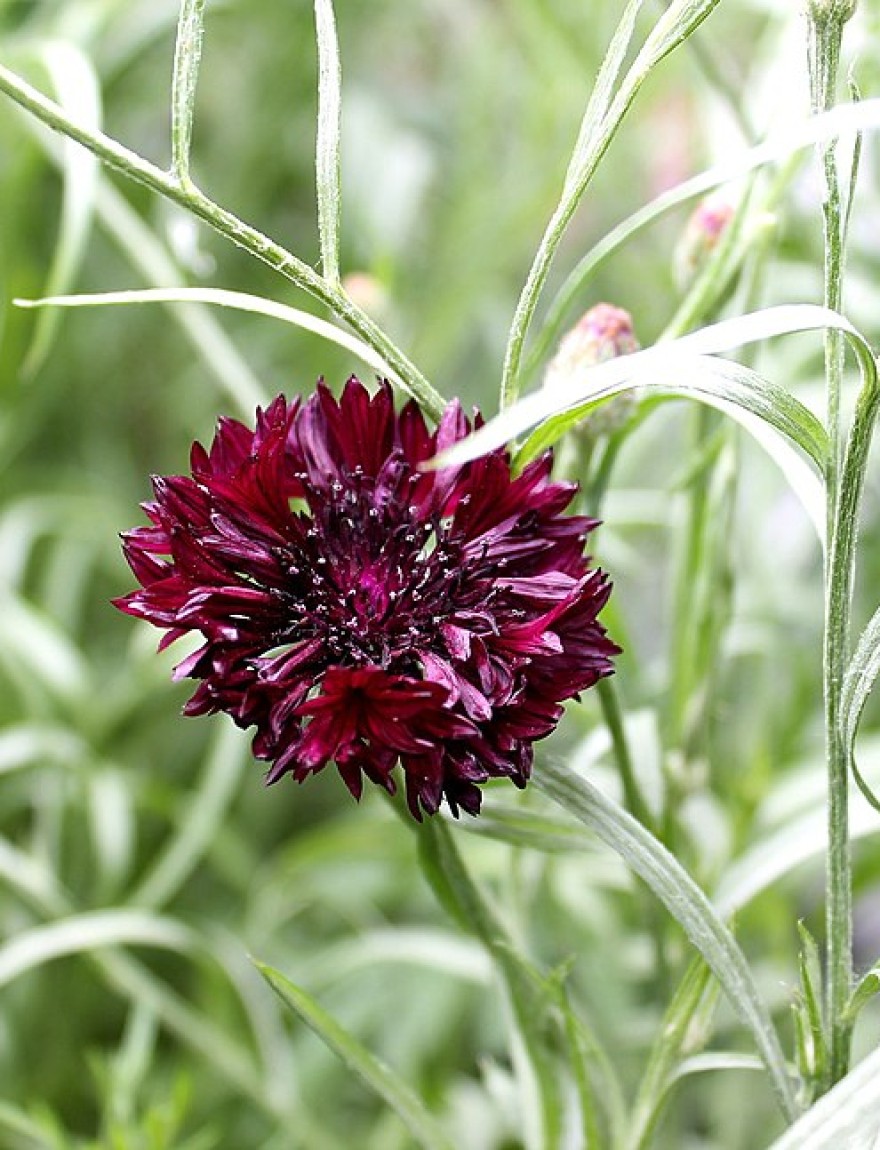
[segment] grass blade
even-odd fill
[[[45,287],[46,295],[64,294],[71,287],[81,264],[90,236],[98,185],[99,165],[95,157],[68,139],[61,144],[59,162],[62,179],[62,200],[58,235]],[[72,44],[53,41],[42,44],[37,56],[45,68],[60,105],[74,118],[96,129],[101,120],[101,101],[97,77],[88,58]],[[48,312],[38,318],[33,337],[22,367],[25,376],[32,377],[39,371],[51,349],[60,319],[59,315]]]
[[[880,99],[872,99],[857,105],[842,105],[830,111],[790,125],[761,143],[743,151],[667,190],[612,228],[582,257],[557,292],[548,308],[546,317],[530,350],[529,363],[532,367],[540,360],[561,332],[568,313],[596,270],[631,238],[668,212],[725,184],[730,183],[761,167],[785,160],[798,151],[848,131],[877,129],[880,125]]]
[[[257,314],[280,320],[311,332],[351,352],[382,375],[400,386],[405,386],[400,377],[378,353],[344,329],[311,314],[278,302],[245,293],[223,289],[175,287],[52,297],[35,300],[16,299],[15,305],[26,308],[57,307],[68,308],[129,305],[150,303],[181,304],[202,303]]]
[[[722,411],[742,425],[776,463],[803,504],[821,541],[825,530],[825,499],[822,479],[827,442],[824,430],[813,414],[788,392],[740,365],[711,357],[698,357],[691,361],[672,358],[666,366],[660,356],[656,361],[648,361],[646,370],[596,390],[590,402],[546,421],[529,438],[517,454],[517,463],[522,465],[543,452],[577,424],[592,407],[616,394],[634,389],[662,398],[685,398],[697,400]],[[815,467],[815,471],[808,466],[792,444],[804,452]],[[620,372],[626,371],[626,364],[621,364]],[[651,367],[653,362],[663,366]]]
[[[534,778],[535,785],[591,829],[608,845],[617,852],[648,885],[683,929],[714,973],[737,1015],[750,1032],[769,1073],[782,1113],[791,1121],[799,1111],[788,1068],[771,1019],[761,999],[745,957],[730,932],[703,892],[669,852],[633,818],[603,795],[595,786],[554,762],[546,762]]]
[[[452,1150],[452,1144],[421,1100],[402,1079],[364,1047],[323,1009],[314,999],[270,966],[254,960],[256,967],[285,1005],[299,1018],[308,1025],[360,1080],[394,1110],[410,1132],[418,1145],[427,1150]]]
[[[564,389],[545,388],[526,397],[434,460],[435,468],[464,463],[500,446],[530,428],[561,415],[567,416],[530,441],[530,452],[550,445],[592,403],[626,387],[656,383],[660,376],[664,389],[674,390],[674,377],[690,376],[692,389],[714,396],[716,405],[744,411],[754,418],[744,421],[754,435],[757,421],[795,441],[824,473],[825,439],[820,423],[793,397],[742,368],[714,363],[698,389],[693,386],[698,357],[707,356],[793,332],[833,329],[845,333],[857,357],[865,391],[873,393],[877,384],[877,367],[869,344],[845,317],[829,309],[812,305],[785,305],[759,311],[711,325],[689,335],[584,369],[577,382]],[[816,490],[805,486],[803,469],[797,469],[773,441],[772,455],[794,481],[808,508],[815,511]],[[766,436],[758,432],[763,447],[768,448]],[[729,387],[732,378],[739,382]]]
[[[666,1011],[648,1060],[632,1110],[632,1119],[626,1142],[628,1150],[636,1150],[649,1145],[669,1092],[682,1063],[682,1053],[693,1021],[711,980],[711,971],[703,959],[699,956],[693,959],[675,992]]]
[[[214,748],[208,758],[202,779],[190,799],[188,812],[181,815],[174,835],[144,875],[136,890],[130,897],[132,904],[157,910],[173,898],[211,845],[235,796],[244,765],[249,758],[246,745],[235,727],[223,725],[218,727]]]
[[[777,1140],[767,1150],[842,1150],[845,1146],[849,1150],[867,1150],[874,1145],[880,1119],[880,1050],[876,1050],[826,1094]]]
[[[190,949],[194,944],[194,935],[181,923],[143,911],[125,908],[103,910],[78,914],[19,933],[0,948],[0,986],[6,985],[20,975],[61,956],[92,951],[98,948],[135,944],[179,951]]]
[[[880,608],[877,609],[863,632],[848,666],[842,690],[841,707],[841,718],[844,740],[854,778],[862,793],[875,810],[880,811],[880,801],[863,777],[855,761],[855,741],[862,712],[880,670]]]
[[[820,858],[827,849],[827,816],[822,802],[817,802],[812,808],[774,832],[765,836],[730,865],[719,884],[713,901],[719,913],[725,917],[735,913],[779,880],[803,864]],[[880,833],[880,822],[873,807],[854,802],[850,815],[850,834],[853,841]]]
[[[645,0],[629,0],[602,63],[587,107],[565,179],[565,186],[575,183],[588,160],[591,147],[610,105],[615,84],[632,39],[636,20]]]
[[[317,132],[316,139],[316,176],[319,232],[323,275],[329,282],[338,283],[340,275],[339,257],[341,201],[340,147],[341,121],[341,70],[334,10],[332,0],[315,0],[315,17],[319,67]]]
[[[514,402],[518,394],[520,367],[525,340],[539,298],[556,252],[567,227],[600,162],[643,84],[657,64],[687,38],[712,11],[720,0],[673,0],[656,25],[621,84],[617,95],[607,113],[586,138],[579,137],[559,201],[546,228],[516,307],[506,348],[501,386],[500,407],[505,408]]]
[[[554,990],[543,976],[519,951],[492,907],[485,893],[469,874],[450,831],[441,820],[432,820],[419,827],[419,859],[426,877],[442,905],[464,929],[477,936],[492,956],[505,987],[511,1007],[514,1062],[520,1061],[524,1072],[523,1107],[527,1129],[524,1134],[525,1145],[541,1144],[551,1150],[559,1144],[561,1113],[558,1068],[547,1047],[546,1038],[547,1015],[555,997]]]

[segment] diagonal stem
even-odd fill
[[[108,165],[187,210],[229,240],[311,295],[353,328],[361,338],[391,365],[405,388],[434,419],[439,418],[445,406],[444,400],[417,368],[381,329],[338,286],[331,284],[306,263],[270,238],[217,204],[195,186],[160,168],[106,134],[83,126],[67,115],[62,108],[6,67],[0,65],[0,90],[46,125],[81,144]]]

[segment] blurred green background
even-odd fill
[[[463,1150],[511,1150],[522,1145],[521,1098],[507,1044],[504,1007],[486,955],[443,914],[420,874],[414,837],[373,793],[356,806],[335,774],[265,790],[245,739],[223,719],[182,720],[187,687],[169,683],[175,652],[155,656],[156,634],[114,611],[108,600],[131,588],[116,536],[140,520],[150,474],[185,471],[191,440],[209,440],[218,413],[251,416],[241,398],[309,391],[319,375],[338,386],[359,364],[318,338],[256,316],[147,306],[57,313],[20,311],[10,301],[48,290],[103,291],[179,282],[229,287],[311,307],[284,281],[150,193],[81,164],[72,183],[59,178],[60,143],[6,102],[0,103],[0,942],[0,1148],[404,1150],[409,1135],[306,1030],[289,1022],[246,958],[252,952],[304,986],[423,1095]],[[820,552],[803,512],[771,464],[722,425],[675,403],[655,410],[624,443],[593,549],[617,585],[606,623],[625,649],[618,676],[639,772],[649,793],[674,789],[682,859],[709,889],[779,879],[748,903],[736,926],[769,1000],[784,1018],[797,992],[797,918],[821,934],[822,875],[815,856],[822,825]],[[337,4],[343,68],[343,268],[360,300],[444,394],[494,412],[507,327],[535,247],[556,200],[591,85],[620,13],[619,0],[375,0]],[[569,231],[550,289],[609,227],[663,190],[762,135],[786,109],[808,110],[802,17],[789,4],[731,0],[649,80]],[[313,164],[316,69],[312,5],[303,0],[209,0],[194,141],[194,176],[203,190],[308,261],[317,260]],[[664,1005],[639,889],[599,843],[547,854],[508,845],[510,810],[542,810],[538,796],[490,789],[484,819],[455,827],[458,842],[526,949],[549,967],[572,958],[571,993],[632,1091]],[[109,133],[163,166],[169,160],[168,99],[177,5],[169,0],[8,0],[0,5],[0,59],[75,108],[87,110],[93,82]],[[758,221],[742,284],[713,311],[821,299],[820,188],[808,153],[784,178],[773,214]],[[761,1148],[778,1125],[768,1085],[756,1074],[728,1071],[683,1082],[654,1144],[679,1150]],[[690,212],[684,207],[638,235],[598,272],[570,319],[600,299],[628,308],[645,346],[663,332],[679,301],[672,254]],[[854,208],[847,313],[874,338],[878,305],[877,154],[869,140]],[[797,336],[751,354],[760,371],[816,407],[821,387],[821,340]],[[878,817],[858,808],[858,962],[877,959]],[[613,786],[598,708],[587,698],[537,755],[564,755]],[[878,94],[877,11],[866,2],[845,42],[864,96]],[[880,565],[877,469],[869,479],[857,619],[874,610]],[[724,1006],[713,1038],[722,1048],[748,1048]],[[860,758],[867,777],[880,777],[880,741],[866,737]],[[673,964],[686,959],[685,943],[670,931]],[[639,27],[643,35],[662,6],[648,4]],[[686,540],[699,541],[696,567],[688,567]],[[868,1018],[858,1041],[872,1041],[877,1020]]]

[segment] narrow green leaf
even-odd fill
[[[581,134],[576,144],[573,161],[569,168],[560,199],[548,223],[516,306],[505,353],[499,405],[504,409],[515,401],[518,393],[520,367],[524,343],[541,292],[563,235],[599,164],[642,86],[656,65],[690,35],[715,7],[720,0],[672,0],[649,36],[620,85],[616,96],[599,124],[585,137]],[[627,10],[624,20],[632,16]]]
[[[825,495],[822,474],[827,441],[824,430],[814,415],[787,391],[739,364],[709,356],[654,367],[648,364],[631,378],[603,388],[597,399],[542,424],[529,438],[517,454],[517,463],[521,465],[548,448],[579,421],[595,404],[621,392],[638,389],[641,393],[662,399],[687,398],[714,407],[739,423],[777,465],[806,510],[820,540],[825,536]],[[808,456],[813,468],[808,465],[793,445]]]
[[[428,1150],[452,1150],[452,1144],[419,1097],[396,1073],[363,1046],[334,1019],[308,994],[270,966],[253,959],[255,965],[270,986],[289,1009],[312,1029],[362,1082],[392,1108],[407,1128],[418,1145]]]
[[[21,932],[0,947],[0,986],[5,985],[20,975],[61,956],[92,951],[99,948],[134,944],[183,951],[192,949],[195,939],[191,931],[180,923],[168,918],[133,909],[109,909],[78,914]]]
[[[237,789],[244,765],[248,761],[247,746],[236,727],[224,725],[218,727],[215,744],[207,760],[203,775],[173,836],[146,872],[130,900],[132,904],[155,909],[164,905],[174,896],[195,868],[213,841]]]
[[[759,1058],[736,1051],[710,1051],[684,1059],[674,1074],[676,1081],[696,1074],[731,1070],[748,1071],[764,1073],[764,1064]]]
[[[16,305],[24,308],[53,307],[76,308],[80,307],[113,306],[153,303],[171,304],[203,303],[258,314],[283,321],[311,332],[346,349],[372,367],[384,377],[401,386],[405,386],[400,377],[378,353],[347,331],[311,314],[277,302],[245,293],[221,289],[180,287],[113,292],[54,297],[37,300],[15,299]]]
[[[10,1103],[0,1100],[0,1129],[4,1129],[17,1140],[12,1144],[18,1147],[28,1146],[38,1150],[58,1150],[58,1142],[55,1136],[46,1130],[29,1115]],[[21,1138],[28,1139],[27,1143],[19,1142]]]
[[[880,99],[872,99],[857,105],[841,105],[830,111],[787,126],[760,144],[742,151],[666,191],[609,230],[581,259],[565,280],[548,308],[546,318],[530,352],[531,366],[544,355],[561,330],[569,311],[599,266],[635,235],[668,212],[724,184],[732,182],[758,168],[785,160],[796,152],[849,131],[868,130],[880,127]]]
[[[58,236],[45,286],[45,295],[57,295],[69,290],[81,265],[89,240],[98,185],[99,165],[94,156],[69,139],[62,142],[59,165],[62,181],[62,199]],[[45,68],[60,106],[75,119],[97,130],[101,121],[101,104],[98,80],[90,61],[77,47],[68,42],[48,41],[40,45],[36,56]],[[39,371],[51,349],[60,318],[58,313],[46,313],[39,318],[21,370],[31,378]]]
[[[18,75],[0,64],[0,90],[43,123],[79,142],[105,162],[127,176],[164,196],[213,228],[231,242],[313,296],[356,330],[380,354],[395,364],[404,389],[433,417],[439,419],[446,405],[443,398],[393,341],[336,285],[328,282],[308,264],[203,194],[190,183],[186,184],[105,134],[85,127]]]
[[[92,951],[89,956],[108,984],[117,992],[123,994],[134,1002],[154,1011],[167,1028],[209,1065],[214,1067],[243,1095],[251,1099],[263,1110],[274,1118],[289,1115],[289,1107],[269,1095],[267,1075],[255,1065],[251,1052],[246,1045],[230,1037],[229,1032],[208,1015],[193,1009],[161,979],[125,952],[114,950]]]
[[[5,664],[10,675],[23,676],[22,687],[35,688],[73,707],[89,693],[91,675],[89,666],[80,650],[53,620],[26,602],[23,598],[8,593],[0,595],[0,665]]]
[[[880,670],[880,608],[878,608],[860,637],[847,669],[842,690],[841,705],[841,720],[844,742],[846,747],[853,776],[861,792],[874,809],[880,811],[880,801],[868,784],[859,770],[855,759],[855,742],[862,713]]]
[[[508,993],[516,1026],[515,1037],[519,1039],[534,1083],[541,1115],[541,1131],[533,1132],[549,1150],[556,1147],[561,1131],[562,1107],[559,1068],[548,1046],[548,1015],[556,997],[555,988],[519,951],[482,890],[469,875],[449,829],[442,820],[434,819],[419,827],[420,858],[425,874],[442,904],[465,929],[474,933],[482,942],[494,959]]]
[[[590,843],[586,842],[580,826],[543,812],[538,812],[524,808],[507,807],[493,803],[482,811],[479,819],[462,825],[462,829],[470,834],[552,854],[589,851],[593,849]]]
[[[643,73],[646,77],[660,61],[688,38],[711,13],[720,0],[673,0],[653,29],[632,69],[636,76]]]
[[[816,802],[810,809],[772,833],[766,834],[753,846],[731,864],[722,877],[713,900],[718,912],[724,917],[735,913],[768,888],[803,864],[820,858],[827,849],[827,813],[822,802]],[[880,823],[874,810],[865,803],[853,801],[850,816],[850,836],[854,840],[880,834]]]
[[[648,885],[683,929],[716,976],[734,1011],[751,1033],[756,1046],[768,1070],[783,1114],[792,1120],[799,1110],[788,1068],[771,1019],[758,991],[746,959],[730,932],[703,892],[665,847],[628,814],[612,802],[588,781],[573,774],[564,767],[549,761],[535,775],[535,785],[565,809],[586,824],[608,845],[617,852]]]
[[[632,39],[636,20],[645,0],[629,0],[600,67],[581,126],[565,179],[565,186],[568,187],[576,183],[587,162],[596,136],[608,111],[616,82]]]
[[[624,1104],[619,1084],[602,1049],[593,1035],[587,1032],[582,1021],[572,1007],[565,985],[561,983],[558,990],[558,1006],[562,1016],[569,1065],[577,1092],[581,1118],[582,1144],[585,1150],[596,1150],[605,1144],[600,1127],[600,1115],[594,1075],[600,1078],[605,1106],[609,1113],[612,1140],[616,1138],[623,1121]]]
[[[86,777],[86,784],[88,795],[88,820],[98,879],[97,892],[100,901],[105,902],[120,889],[134,859],[136,846],[135,801],[128,773],[116,767],[102,767],[91,768]]]
[[[256,407],[267,403],[265,388],[208,306],[196,303],[180,306],[169,303],[166,308],[199,355],[213,371],[220,386],[242,416],[251,418]],[[180,284],[182,275],[166,246],[131,206],[124,195],[108,180],[101,179],[97,207],[99,221],[133,267],[155,288],[169,288]]]
[[[874,1145],[880,1122],[880,1050],[876,1050],[833,1088],[822,1097],[778,1139],[767,1150],[867,1150]]]
[[[483,946],[472,937],[455,932],[433,928],[409,928],[394,926],[393,928],[369,930],[332,946],[323,946],[315,961],[303,966],[302,978],[313,986],[329,985],[342,979],[359,976],[364,968],[374,965],[391,965],[397,968],[407,964],[423,969],[429,976],[439,973],[484,987],[492,983],[494,972],[490,957]]]
[[[818,946],[803,922],[798,922],[798,931],[801,943],[798,965],[803,1001],[804,1020],[809,1038],[809,1064],[811,1068],[813,1081],[820,1091],[827,1087],[826,1075],[829,1067],[829,1050],[823,1025],[822,1010],[822,974]]]
[[[73,731],[40,723],[21,723],[6,728],[0,734],[0,775],[33,765],[42,765],[48,762],[63,762],[77,759],[85,752],[85,745]]]
[[[854,350],[864,379],[876,381],[877,371],[870,345],[845,317],[824,307],[813,305],[783,305],[726,320],[677,339],[583,369],[577,381],[564,388],[544,388],[525,397],[433,461],[434,468],[463,463],[503,445],[544,420],[593,403],[599,395],[604,399],[626,380],[634,386],[661,374],[666,380],[698,357],[711,356],[775,337],[805,331],[830,329],[843,331]],[[801,426],[806,434],[801,447],[817,461],[824,460],[824,442],[817,419],[786,402],[793,419],[789,432],[796,434]],[[780,389],[775,389],[765,405],[753,401],[754,413],[765,420],[775,407]],[[783,426],[788,418],[782,410],[777,415]]]
[[[180,12],[177,30],[173,71],[171,106],[172,138],[172,172],[184,185],[190,182],[190,157],[195,97],[202,47],[205,0],[181,0]]]
[[[100,222],[134,268],[154,287],[171,287],[181,283],[181,273],[166,246],[121,193],[106,179],[100,178],[97,187],[96,213]],[[223,329],[205,306],[195,304],[185,307],[168,306],[171,313],[195,348],[212,370],[241,415],[251,417],[256,406],[266,403],[262,385]],[[62,149],[56,146],[56,137],[41,131],[37,120],[27,120],[34,138],[44,149],[50,160],[60,167],[63,159]]]
[[[853,207],[854,203],[863,146],[863,133],[859,132],[854,139],[844,210],[842,215],[841,232],[841,251],[846,250]],[[861,93],[851,74],[847,84],[851,101],[856,104],[862,101]]]
[[[319,232],[323,275],[329,282],[338,283],[340,274],[339,253],[340,239],[341,191],[340,155],[341,115],[341,70],[334,9],[332,0],[314,0],[318,57],[318,106],[316,148],[316,176]]]
[[[675,992],[661,1022],[632,1110],[632,1116],[625,1144],[629,1150],[636,1150],[649,1145],[665,1101],[680,1065],[683,1047],[689,1030],[711,980],[711,970],[701,955],[693,959]]]
[[[845,1019],[848,1023],[853,1024],[864,1006],[880,992],[880,962],[862,976],[851,996],[845,1014]]]

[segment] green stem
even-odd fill
[[[673,3],[666,10],[648,37],[622,82],[607,112],[595,126],[585,153],[580,155],[576,147],[560,199],[548,223],[516,306],[504,359],[499,404],[502,409],[514,403],[519,394],[521,369],[525,342],[538,301],[562,238],[611,142],[644,83],[658,64],[690,36],[718,4],[720,0],[693,0],[692,3]]]
[[[182,185],[188,185],[190,181],[189,170],[195,96],[201,54],[205,0],[182,0],[178,24],[173,73],[171,109],[172,131],[172,171]]]
[[[630,813],[644,826],[653,832],[654,828],[654,820],[639,784],[637,775],[634,769],[622,716],[619,697],[613,680],[603,679],[597,683],[596,688],[604,719],[610,735],[615,759],[623,787],[625,804]]]
[[[823,654],[826,753],[828,777],[828,858],[826,880],[826,1019],[830,1034],[830,1086],[846,1074],[850,1055],[850,1028],[844,1016],[852,985],[852,881],[848,813],[848,758],[841,722],[841,694],[848,652],[849,621],[857,511],[864,470],[858,473],[860,445],[855,442],[855,424],[842,471],[840,407],[843,369],[843,347],[840,333],[828,330],[825,337],[826,413],[829,450],[827,472],[827,547],[825,565],[825,616]],[[825,185],[823,208],[824,268],[824,305],[840,310],[843,254],[841,208],[834,140],[822,145],[821,156]],[[809,19],[809,59],[811,96],[814,114],[833,107],[840,56],[843,20],[821,14],[814,6]]]
[[[161,169],[109,136],[81,125],[67,115],[62,108],[4,66],[0,65],[0,90],[46,125],[81,144],[107,164],[127,177],[148,187],[202,220],[227,239],[264,263],[326,306],[340,319],[344,321],[393,368],[405,388],[434,419],[438,418],[446,406],[443,398],[395,344],[338,286],[327,281],[306,263],[253,227],[218,205],[191,183]]]

